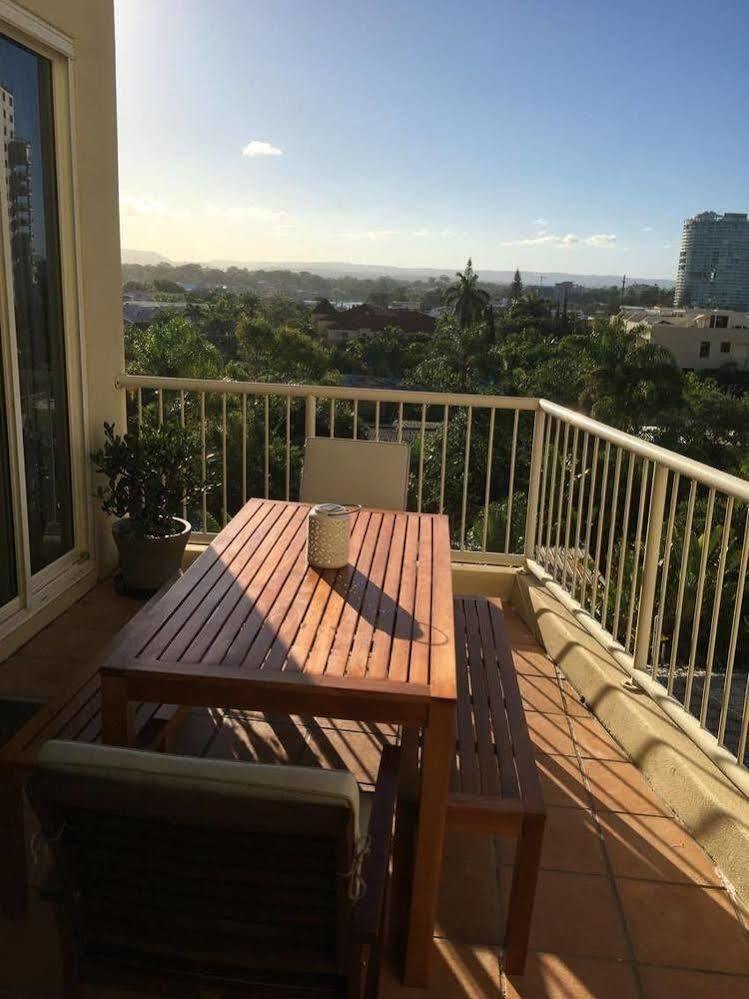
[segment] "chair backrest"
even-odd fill
[[[358,814],[358,787],[350,773],[195,759],[65,742],[46,743],[27,785],[30,802],[38,815],[62,883],[63,902],[73,938],[82,942],[78,962],[110,962],[128,966],[167,965],[173,973],[190,974],[209,967],[225,975],[248,969],[261,975],[314,973],[334,977],[345,975],[351,907],[345,873],[352,869]]]
[[[315,437],[306,439],[300,495],[302,501],[311,503],[334,502],[346,504],[359,504],[377,509],[405,510],[407,505],[410,449],[406,443],[361,441],[348,439]]]

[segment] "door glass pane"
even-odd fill
[[[7,415],[2,364],[2,357],[0,354],[0,608],[17,595],[17,583],[13,515],[9,461]]]
[[[0,133],[2,137],[7,183],[13,281],[11,292],[15,310],[31,564],[33,574],[73,547],[73,521],[60,269],[50,61],[0,35]]]

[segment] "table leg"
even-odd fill
[[[430,708],[429,719],[424,734],[419,810],[404,979],[406,986],[427,987],[429,968],[441,873],[450,771],[455,745],[455,704],[449,701],[434,701]]]
[[[103,674],[101,678],[102,718],[102,742],[109,745],[122,746],[131,746],[134,742],[134,704],[128,700],[127,680],[122,677]]]

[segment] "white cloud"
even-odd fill
[[[594,234],[582,240],[582,242],[588,245],[599,247],[606,247],[611,246],[616,243],[617,238],[615,234]]]
[[[204,214],[209,217],[233,221],[253,221],[270,222],[276,224],[288,224],[288,213],[282,209],[272,209],[250,202],[239,201],[224,205],[212,203],[207,204],[204,209]]]
[[[134,194],[126,193],[120,196],[120,206],[121,214],[126,217],[140,217],[186,219],[190,217],[189,211],[181,208],[177,208],[149,194]]]
[[[265,140],[252,140],[245,145],[241,151],[243,156],[250,158],[263,157],[278,157],[283,155],[282,149]]]
[[[641,231],[645,233],[652,232],[654,227],[650,225],[646,225],[641,228]]]
[[[542,217],[540,217],[534,220],[534,225],[542,229],[546,229],[548,226],[548,220]]]
[[[388,239],[401,236],[419,239],[429,238],[438,239],[456,239],[456,233],[448,228],[437,230],[424,227],[408,231],[395,229],[379,228],[335,234],[337,238],[346,238],[368,240]]]
[[[400,235],[399,230],[393,229],[372,229],[368,230],[335,234],[337,238],[364,240],[374,241],[379,240],[392,238]]]
[[[505,242],[501,245],[510,246],[525,246],[542,245],[562,247],[568,247],[578,245],[582,245],[600,248],[615,245],[617,237],[613,234],[595,234],[585,237],[572,233],[561,235],[543,233],[533,237]]]

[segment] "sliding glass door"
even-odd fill
[[[18,586],[15,545],[14,516],[12,494],[8,426],[2,360],[0,355],[0,610],[8,605],[18,594]]]
[[[23,571],[30,581],[74,548],[74,519],[67,376],[60,259],[60,238],[51,61],[0,33],[0,137],[3,177],[0,183],[0,226],[3,238],[2,299],[5,303],[4,322],[0,323],[5,359],[0,387],[0,559],[0,608],[16,596],[19,586],[14,541],[22,530]],[[13,510],[14,474],[22,516]],[[13,444],[19,459],[12,462]]]

